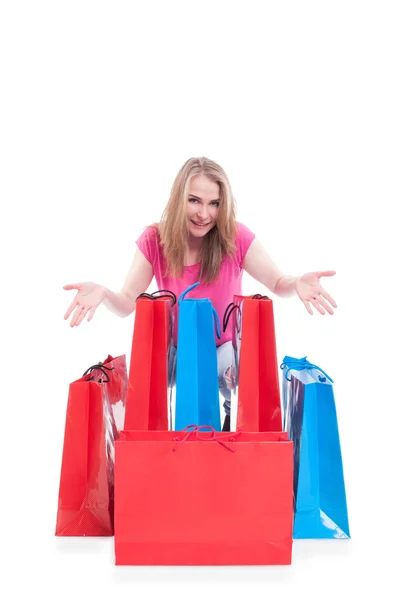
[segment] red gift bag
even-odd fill
[[[118,437],[124,421],[124,411],[127,386],[127,372],[125,355],[115,358],[109,356],[105,361],[88,369],[82,378],[70,384],[66,418],[60,482],[56,529],[55,536],[113,536],[114,486],[114,442]]]
[[[168,430],[168,414],[169,352],[172,335],[172,308],[175,303],[175,295],[167,290],[161,290],[152,294],[142,294],[137,298],[134,328],[130,364],[124,429],[133,430]]]
[[[286,433],[217,433],[192,426],[183,432],[155,431],[123,431],[115,446],[115,552],[117,565],[244,565],[291,564],[293,497],[293,446]]]
[[[224,331],[227,326],[229,318],[233,318],[233,345],[235,353],[236,373],[236,379],[233,391],[237,396],[237,419],[236,428],[251,432],[268,431],[282,431],[281,404],[273,308],[272,300],[267,297],[257,294],[249,297],[234,295],[234,302],[227,307],[224,317]]]

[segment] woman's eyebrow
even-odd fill
[[[201,198],[192,194],[189,194],[189,198],[190,197],[194,198],[198,200],[202,200]],[[214,202],[219,201],[221,200],[218,198],[214,200],[210,200],[210,202]]]

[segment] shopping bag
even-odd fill
[[[220,433],[211,428],[190,426],[182,432],[136,431],[124,431],[116,443],[115,482],[115,553],[117,565],[256,565],[275,564],[286,565],[291,563],[293,505],[293,445],[284,432],[256,433]]]
[[[232,381],[233,406],[237,406],[236,428],[251,432],[262,431],[282,431],[281,406],[273,308],[273,302],[268,297],[257,294],[252,296],[245,296],[235,295],[232,303],[228,305],[224,314],[223,329],[227,329],[229,318],[233,319],[232,331],[233,335],[232,344],[234,351],[235,376]]]
[[[114,443],[123,427],[125,400],[127,388],[127,372],[125,355],[114,358],[110,356],[103,362],[90,367],[80,379],[70,384],[67,408],[60,479],[56,531],[56,536],[113,536],[114,496]]]
[[[176,301],[175,295],[167,290],[160,290],[151,294],[144,293],[137,298],[135,319],[130,362],[127,397],[126,402],[126,414],[124,428],[131,430],[168,430],[168,403],[171,399],[172,388],[171,381],[173,377],[169,367],[171,363],[170,356],[172,342],[173,312],[172,308]]]
[[[181,430],[192,423],[200,423],[211,426],[218,431],[221,427],[218,375],[216,345],[214,331],[216,325],[218,339],[221,337],[219,320],[216,312],[209,299],[197,299],[187,298],[186,295],[200,283],[196,283],[184,291],[178,299],[178,330],[177,353],[175,421],[173,429]]]
[[[306,357],[299,359],[285,356],[281,365],[284,374],[282,386],[283,408],[283,427],[294,444],[294,491],[295,501],[294,538],[350,538],[343,467],[333,386],[333,381],[323,370],[307,361]]]

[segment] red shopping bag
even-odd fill
[[[172,337],[172,309],[176,299],[174,294],[166,290],[161,290],[152,294],[142,294],[137,298],[134,328],[130,364],[124,429],[133,430],[168,430],[168,394],[169,372],[168,363],[169,349]]]
[[[223,434],[191,427],[182,432],[154,431],[123,431],[115,446],[115,552],[117,565],[243,565],[291,564],[293,497],[293,445],[285,433],[245,433]]]
[[[55,536],[113,536],[114,486],[114,442],[118,437],[123,424],[127,381],[126,359],[124,355],[116,358],[109,356],[105,361],[88,369],[82,378],[70,384],[66,418]]]
[[[236,384],[233,390],[237,396],[237,421],[236,428],[251,432],[268,431],[282,431],[281,405],[278,364],[277,360],[273,304],[268,297],[257,294],[249,297],[234,295],[234,301],[227,307],[224,317],[224,331],[231,315],[233,320],[233,345],[235,353],[236,373]]]

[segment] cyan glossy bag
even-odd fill
[[[219,391],[216,346],[214,331],[216,325],[217,337],[221,338],[219,318],[210,300],[205,298],[201,299],[186,298],[187,294],[200,284],[196,283],[182,293],[178,300],[179,307],[178,320],[176,392],[175,422],[173,429],[180,431],[193,424],[208,425],[219,431],[221,427]]]
[[[295,514],[293,538],[350,538],[341,449],[332,380],[323,370],[307,361],[306,357],[301,359],[285,356],[281,365],[284,374],[282,387],[283,407],[283,428],[294,443],[294,480]]]

